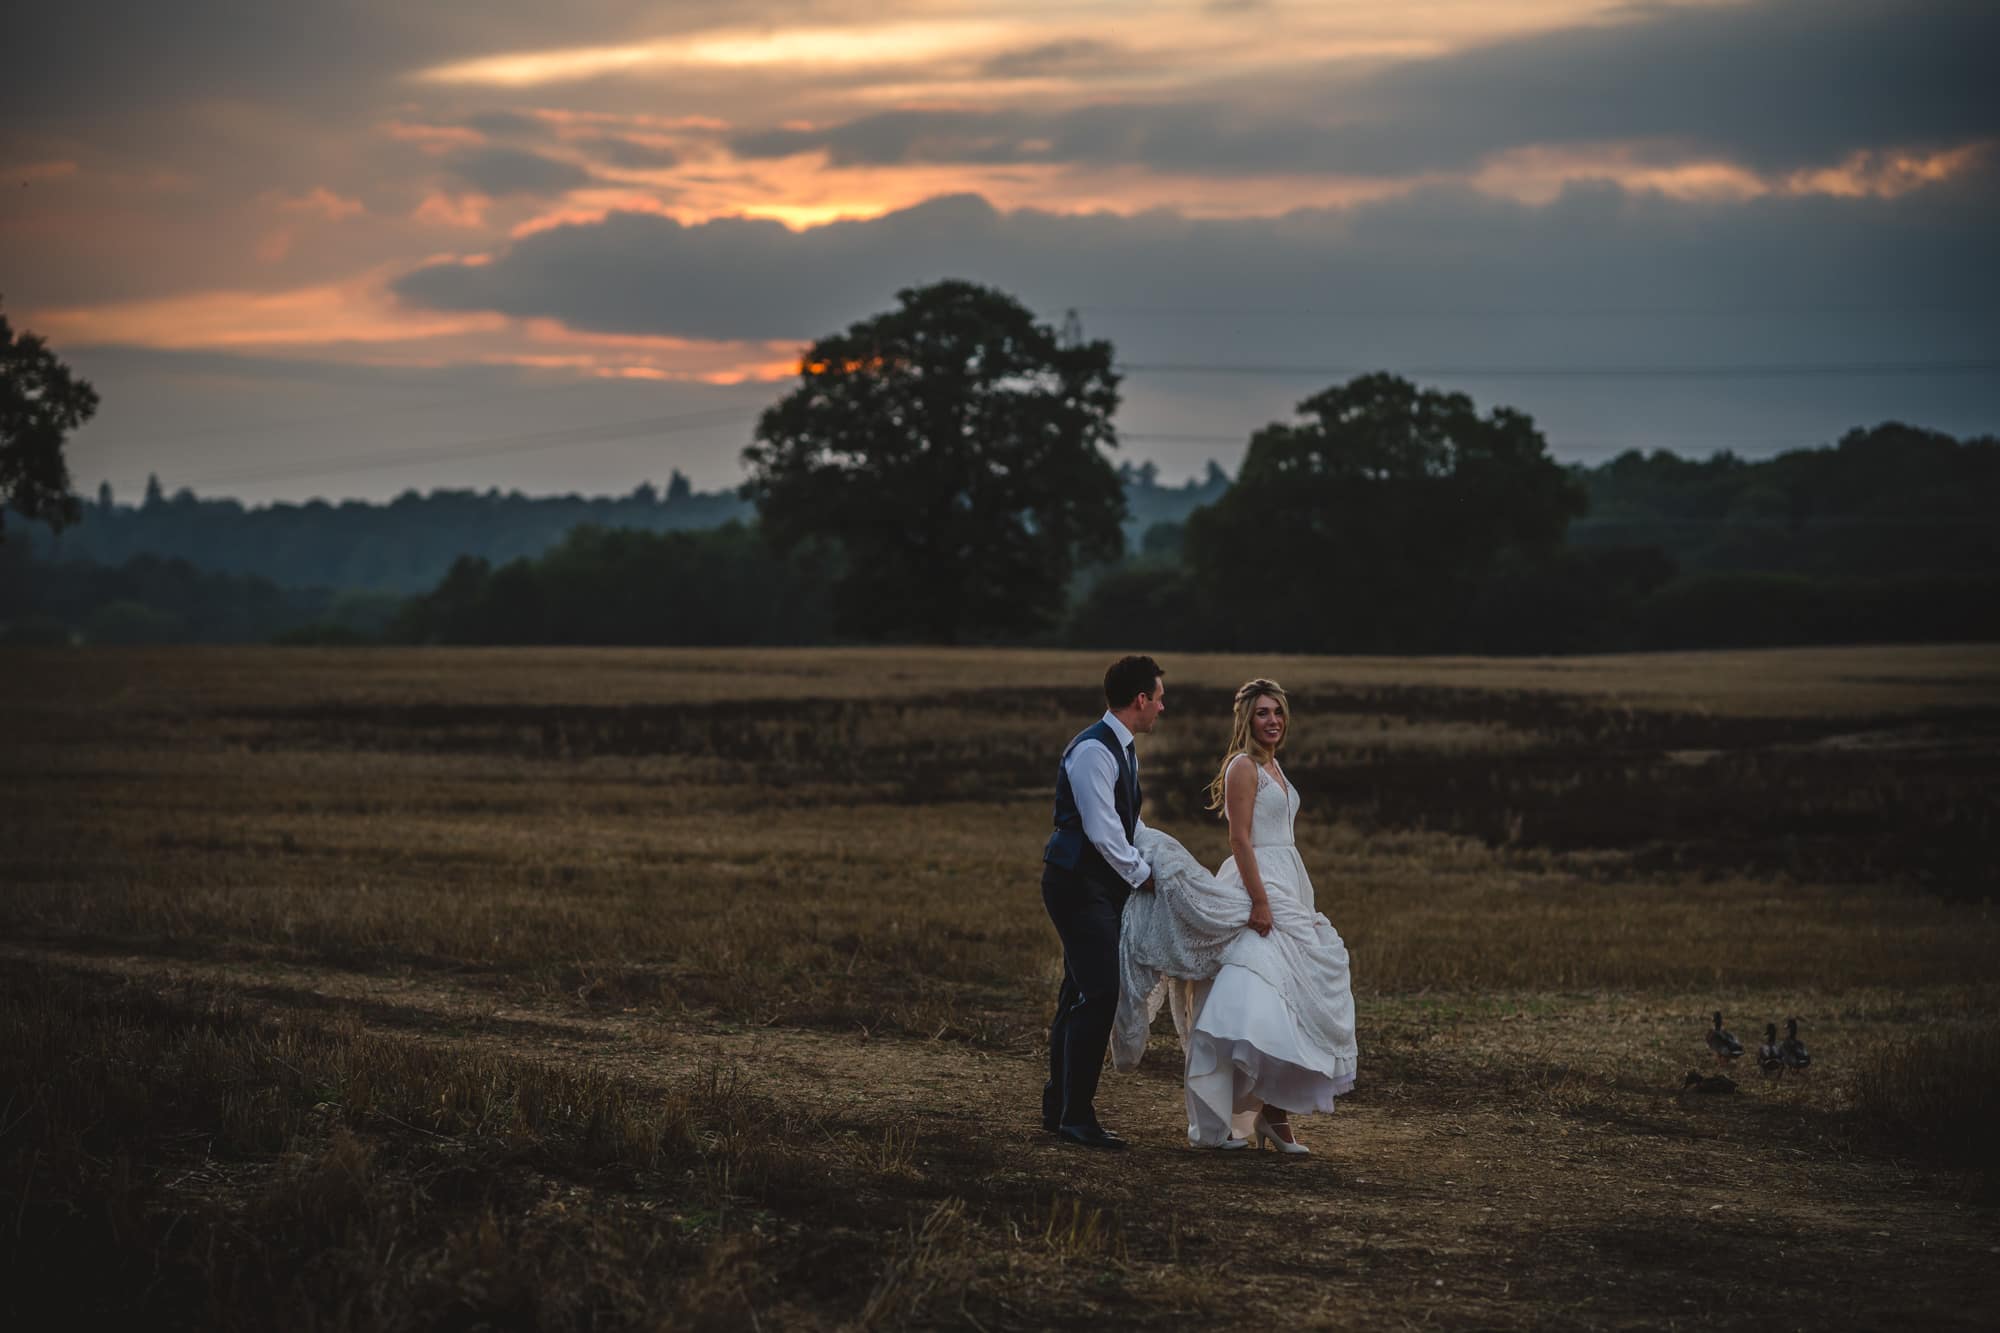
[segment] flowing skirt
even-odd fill
[[[1190,982],[1176,1009],[1186,1006],[1186,1022],[1179,1022],[1186,1055],[1185,1086],[1190,1142],[1211,1147],[1229,1137],[1248,1138],[1256,1113],[1267,1105],[1298,1114],[1331,1113],[1335,1099],[1353,1088],[1358,1062],[1347,952],[1336,930],[1314,910],[1313,886],[1294,845],[1256,847],[1257,862],[1275,918],[1296,920],[1300,914],[1281,910],[1280,898],[1311,915],[1311,930],[1304,939],[1294,926],[1275,949],[1280,930],[1262,938],[1246,928],[1230,946],[1214,979]],[[1233,857],[1215,874],[1218,883],[1248,897]]]

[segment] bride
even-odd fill
[[[1300,797],[1276,760],[1290,723],[1288,699],[1276,682],[1257,678],[1236,692],[1231,743],[1208,795],[1228,820],[1232,856],[1211,876],[1179,842],[1156,830],[1142,829],[1137,846],[1153,867],[1159,892],[1130,899],[1121,922],[1121,989],[1112,1045],[1114,1064],[1123,1071],[1136,1066],[1161,1003],[1168,1000],[1184,1051],[1189,1140],[1198,1147],[1239,1148],[1269,1142],[1284,1153],[1307,1153],[1290,1124],[1294,1113],[1328,1112],[1353,1085],[1358,1058],[1346,948],[1326,917],[1315,910],[1313,885],[1294,844],[1294,825]]]

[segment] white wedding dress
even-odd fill
[[[1259,767],[1250,838],[1273,918],[1273,930],[1263,937],[1246,927],[1251,903],[1233,856],[1211,876],[1178,841],[1149,827],[1137,844],[1154,869],[1157,893],[1128,898],[1121,924],[1121,993],[1112,1041],[1114,1065],[1124,1071],[1137,1065],[1161,1002],[1169,1000],[1185,1054],[1185,1083],[1190,1142],[1203,1147],[1248,1136],[1256,1113],[1267,1105],[1298,1113],[1328,1112],[1354,1082],[1358,1060],[1347,952],[1340,936],[1315,906],[1313,885],[1293,840],[1299,794]]]

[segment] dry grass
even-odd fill
[[[1991,1184],[2000,1184],[2000,1147],[1991,1129],[2000,1117],[2000,1029],[1987,1014],[1983,1022],[1945,1026],[1888,1044],[1858,1072],[1855,1091],[1856,1108],[1893,1146],[1983,1168]]]
[[[0,1164],[21,1200],[13,1255],[24,1272],[113,1248],[125,1259],[97,1294],[107,1314],[213,1326],[832,1326],[1137,1324],[1234,1311],[1339,1324],[1405,1320],[1488,1327],[1883,1316],[1827,1296],[1852,1271],[1927,1272],[1926,1317],[1948,1324],[1986,1290],[1951,1268],[1996,1222],[1925,1213],[1992,1160],[1962,1151],[1991,1108],[1995,866],[2000,651],[1941,647],[1531,661],[1176,658],[1166,726],[1144,751],[1150,813],[1213,864],[1225,853],[1218,825],[1198,812],[1229,686],[1254,670],[1286,680],[1302,716],[1287,766],[1305,793],[1301,848],[1355,961],[1366,1074],[1333,1158],[1266,1177],[1184,1153],[1117,1166],[1053,1152],[1016,1123],[1030,1104],[1057,956],[1033,883],[1053,753],[1092,710],[1096,657],[1005,652],[563,652],[259,650],[0,654],[0,862],[5,1083],[27,1091],[0,1114]],[[1813,1074],[1714,1103],[1677,1092],[1713,1006],[1744,1036],[1796,1012],[1816,1050]],[[1825,1261],[1689,1294],[1685,1277],[1747,1247],[1814,1245]],[[1118,1123],[1175,1134],[1171,1067],[1106,1085]],[[1841,1240],[1844,1198],[1893,1199],[1908,1245],[1874,1258]],[[1722,1155],[1774,1167],[1753,1206],[1712,1183]],[[1898,1175],[1906,1148],[1946,1176]]]
[[[699,1070],[663,1095],[593,1072],[370,1035],[356,1024],[249,1012],[227,993],[102,988],[44,968],[7,972],[0,1078],[12,1090],[0,1169],[15,1208],[8,1309],[33,1321],[111,1318],[225,1328],[392,1328],[481,1319],[583,1328],[681,1307],[682,1278],[699,1269],[706,1248],[696,1230],[624,1205],[603,1216],[549,1217],[550,1201],[686,1171],[688,1207],[717,1212],[747,1180],[771,1175],[770,1153],[788,1136],[726,1130],[764,1107]],[[90,1254],[98,1280],[79,1288],[75,1264]],[[637,1249],[650,1263],[626,1272]]]
[[[8,662],[25,678],[63,677],[121,709],[183,708],[216,701],[250,707],[330,701],[400,705],[415,701],[542,706],[553,704],[718,703],[936,695],[978,690],[1093,686],[1105,666],[1105,654],[994,649],[318,649],[164,648],[81,653],[51,649],[12,649]],[[1168,657],[1169,684],[1224,689],[1258,674],[1274,676],[1293,690],[1415,688],[1546,693],[1582,697],[1606,707],[1765,717],[1856,716],[1895,710],[1916,701],[1939,708],[1989,707],[2000,684],[2000,657],[1989,644],[1660,653],[1558,658],[1410,658],[1179,654]]]

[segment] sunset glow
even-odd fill
[[[218,291],[90,307],[58,308],[37,312],[37,324],[51,336],[76,346],[125,345],[174,349],[213,347],[256,349],[411,341],[501,328],[505,321],[494,315],[451,316],[398,310],[368,284],[340,284],[273,292]]]
[[[1812,361],[1742,315],[1720,316],[1692,343],[1550,322],[1539,345],[1499,339],[1499,325],[1430,318],[1475,291],[1480,309],[1593,307],[1607,282],[1632,306],[1790,309],[1801,291],[1856,289],[1855,304],[1949,302],[1905,269],[1963,230],[2000,164],[2000,134],[1962,60],[1995,22],[1969,7],[1859,0],[1820,10],[1797,0],[1431,0],[1405,5],[1087,3],[1040,10],[896,0],[870,10],[509,10],[507,20],[452,0],[417,10],[393,38],[358,40],[358,12],[299,0],[312,58],[252,30],[208,33],[127,104],[102,88],[97,116],[57,110],[0,128],[0,283],[10,319],[73,348],[246,357],[414,372],[507,371],[545,383],[698,386],[783,381],[810,340],[883,308],[907,283],[963,275],[1029,296],[1046,318],[1075,305],[1138,364],[1243,366],[1206,384],[1130,380],[1132,421],[1196,440],[1234,435],[1296,402],[1291,378],[1247,379],[1247,367],[1671,364],[1728,342]],[[1314,314],[1355,305],[1400,317],[1388,332]],[[1901,360],[1860,323],[1843,343],[1863,359]],[[1770,276],[1762,296],[1726,275]],[[1984,271],[1982,251],[1949,272]],[[1814,245],[1782,243],[1800,225]]]
[[[1818,193],[1846,197],[1895,197],[1956,177],[1992,160],[2000,148],[2000,141],[1988,140],[1934,153],[1857,153],[1836,167],[1811,169],[1793,174],[1784,180],[1785,187],[1794,194]]]
[[[1020,29],[995,22],[900,23],[868,27],[795,29],[778,32],[722,31],[675,40],[622,46],[573,48],[485,57],[432,68],[418,75],[423,82],[523,88],[675,66],[753,67],[785,65],[810,69],[907,64],[988,50],[1002,34]]]

